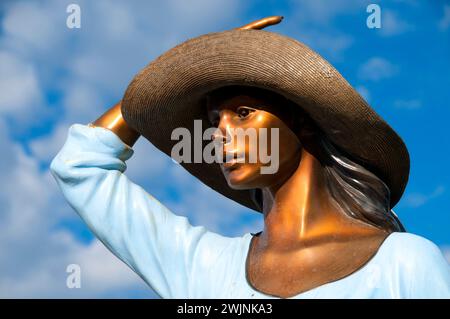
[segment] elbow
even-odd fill
[[[69,179],[71,174],[72,174],[72,166],[68,162],[61,158],[61,154],[58,154],[51,162],[49,168],[50,172],[55,179],[56,181],[61,180],[63,181]]]
[[[54,157],[50,164],[50,166],[49,168],[52,175],[52,176],[56,178],[61,175],[61,166],[60,161],[58,156]]]

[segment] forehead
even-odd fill
[[[279,107],[282,107],[282,99],[272,92],[257,88],[237,86],[229,86],[210,92],[207,96],[207,108],[209,112],[219,111],[222,109],[235,109],[240,106],[246,105],[244,106],[263,108],[268,110],[272,110]]]
[[[234,95],[229,97],[218,100],[210,99],[207,104],[207,110],[210,112],[219,112],[224,109],[232,110],[236,110],[239,106],[246,106],[265,109],[270,107],[270,104],[265,100],[256,98],[252,96],[240,94],[238,95]]]

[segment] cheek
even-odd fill
[[[298,138],[294,132],[282,122],[278,120],[279,121],[274,121],[273,125],[267,131],[267,137],[265,138],[263,137],[259,142],[260,151],[263,155],[266,154],[272,158],[272,160],[278,160],[281,164],[281,162],[290,161],[297,158],[301,152],[301,144]]]
[[[293,167],[297,167],[300,161],[301,155],[301,143],[291,130],[290,133],[285,135],[280,138],[281,141],[279,150],[280,162],[280,170],[289,170]]]
[[[242,189],[259,187],[263,187],[269,185],[279,178],[283,178],[289,175],[298,165],[300,158],[301,150],[300,143],[297,137],[282,121],[275,117],[266,115],[261,117],[254,117],[252,121],[247,122],[246,128],[258,128],[256,138],[250,139],[246,139],[245,144],[246,162],[241,164],[238,168],[226,174],[225,175],[229,185],[235,189]],[[262,168],[269,168],[263,173]]]
[[[250,157],[252,154],[257,160],[257,162],[265,164],[267,161],[267,156],[270,156],[272,154],[272,150],[276,152],[279,148],[280,142],[280,131],[277,125],[278,123],[277,119],[267,113],[263,112],[258,112],[258,113],[249,124],[249,128],[254,130],[254,138],[246,139],[246,151]]]

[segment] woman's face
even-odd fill
[[[223,162],[220,166],[229,186],[234,189],[248,189],[268,187],[282,183],[289,178],[298,166],[301,154],[300,142],[297,136],[287,125],[291,119],[286,118],[282,119],[283,113],[277,111],[283,106],[275,105],[270,105],[262,99],[247,95],[236,95],[208,105],[208,117],[213,126],[219,128],[214,136],[215,141],[221,143],[223,152]]]

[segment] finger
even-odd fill
[[[280,23],[283,19],[283,16],[271,16],[265,18],[254,21],[241,27],[235,29],[241,30],[256,29],[262,29],[268,26],[273,25]]]

